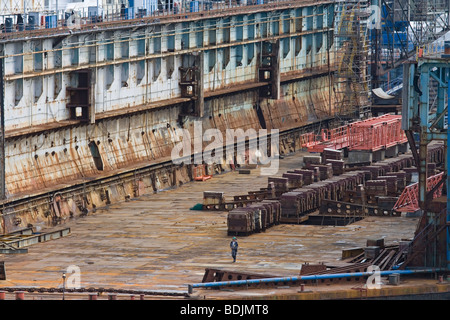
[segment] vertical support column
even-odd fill
[[[420,91],[416,82],[417,65],[413,63],[406,62],[403,66],[403,75],[404,79],[408,79],[406,84],[405,82],[402,90],[402,130],[412,130],[416,128],[415,120],[418,115],[418,97],[420,93],[418,90]]]
[[[280,40],[276,40],[276,41],[272,43],[272,80],[271,84],[272,98],[276,100],[280,99]]]
[[[195,67],[196,65],[195,74],[196,81],[195,84],[195,90],[196,94],[195,101],[195,112],[198,117],[203,117],[204,113],[204,60],[204,56],[203,51],[196,53],[195,58]]]
[[[0,78],[1,76],[0,85],[0,200],[4,200],[6,198],[5,167],[5,115],[4,92],[4,60],[2,57],[0,60]]]
[[[83,69],[81,70],[77,70],[71,73],[71,75],[77,83],[77,87],[66,87],[66,92],[68,99],[66,106],[70,111],[70,116],[72,120],[89,121],[92,114],[92,103],[91,103],[93,95],[92,91],[91,70],[89,69]],[[81,115],[77,114],[77,108],[81,109]]]
[[[259,68],[259,82],[268,82],[268,86],[261,88],[260,93],[261,98],[280,99],[280,40],[274,41],[264,41],[261,46],[261,62]]]
[[[183,113],[189,115],[199,117],[203,117],[204,113],[204,86],[203,82],[204,76],[204,59],[203,52],[196,52],[192,54],[185,55],[182,59],[182,66],[179,67],[180,73],[180,80],[179,84],[181,92],[181,96],[191,98],[189,105]]]
[[[450,152],[448,145],[450,137],[449,131],[444,129],[444,115],[447,111],[448,103],[445,98],[446,91],[450,94],[448,70],[448,64],[422,58],[417,63],[404,64],[404,79],[408,79],[408,85],[403,88],[402,128],[406,133],[411,146],[415,145],[412,134],[414,132],[420,132],[420,141],[418,153],[411,147],[419,174],[418,193],[419,206],[423,211],[423,219],[419,228],[421,233],[427,223],[433,223],[433,231],[442,226],[442,220],[435,221],[436,213],[428,209],[427,199],[431,199],[433,191],[427,192],[427,163],[428,157],[427,153],[428,145],[432,140],[446,140],[445,151],[445,170],[448,175],[449,164],[448,159]],[[443,239],[436,235],[426,234],[428,244],[424,245],[424,239],[414,245],[424,248],[423,261],[424,265],[430,264],[434,266],[441,265],[445,258],[445,264],[450,269],[450,235],[448,227],[450,223],[450,177],[447,176],[447,203],[446,220],[445,257],[441,251]],[[437,98],[436,121],[429,127],[430,98],[430,75],[438,81]],[[433,74],[429,73],[436,69],[438,71]]]
[[[436,116],[438,117],[444,112],[445,106],[445,88],[440,84],[439,83],[437,90],[437,105]],[[443,116],[437,123],[436,126],[439,129],[443,129],[445,120]],[[440,72],[439,77],[443,83],[443,81],[444,81],[442,73],[443,73],[445,69],[443,68],[438,68],[439,72]]]
[[[421,209],[424,209],[426,205],[427,181],[427,152],[428,138],[427,134],[428,128],[429,97],[429,69],[427,66],[423,66],[422,70],[422,74],[420,76],[420,86],[423,90],[420,100],[419,114],[420,118],[420,132],[419,155],[419,200],[419,205]]]
[[[96,91],[95,88],[96,84],[97,68],[95,68],[95,72],[91,72],[90,75],[90,83],[87,85],[90,85],[89,95],[90,95],[89,99],[88,116],[91,124],[95,124],[96,100],[95,102]]]
[[[371,57],[371,78],[374,89],[379,87],[379,77],[381,66],[379,66],[378,62],[381,61],[381,33],[378,27],[372,27],[368,29],[371,34],[372,39],[372,43],[371,50],[372,50]],[[381,8],[378,0],[372,0],[371,4],[380,8]],[[372,23],[371,19],[369,17],[369,23]]]
[[[449,167],[450,161],[449,163],[450,151],[449,145],[450,141],[450,129],[447,129],[446,153],[445,160],[445,167],[447,178],[446,184],[447,200],[446,225],[447,223],[446,234],[446,265],[448,270],[450,270],[450,232],[449,228],[450,222],[450,177],[449,173],[450,173]],[[450,98],[450,79],[447,78],[447,94]],[[450,116],[447,120],[448,122],[448,128],[450,128]],[[449,100],[447,103],[447,109],[449,110],[448,106],[450,105]],[[449,69],[446,69],[446,75]]]

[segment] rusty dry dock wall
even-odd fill
[[[52,224],[64,221],[68,217],[86,214],[90,210],[138,196],[177,186],[192,180],[192,166],[176,166],[170,160],[171,152],[176,143],[175,129],[183,127],[193,133],[194,121],[202,121],[203,130],[215,127],[225,133],[225,129],[279,129],[281,133],[328,117],[329,102],[335,103],[333,96],[329,96],[329,76],[283,84],[280,100],[260,99],[258,90],[250,90],[205,100],[205,115],[201,118],[181,116],[182,106],[178,105],[100,120],[93,124],[81,124],[6,140],[6,184],[9,198],[4,205],[1,230],[5,233],[38,223]],[[288,153],[300,149],[298,130],[292,134],[283,135],[280,139],[280,153]],[[228,165],[217,165],[208,169],[210,174],[231,170]]]

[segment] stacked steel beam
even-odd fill
[[[309,213],[319,210],[319,215],[354,216],[381,215],[397,216],[401,213],[393,206],[398,202],[403,200],[410,201],[411,193],[416,191],[404,187],[411,183],[412,171],[416,171],[412,154],[407,154],[375,163],[370,166],[359,167],[351,171],[336,175],[321,175],[318,168],[323,165],[311,162],[307,157],[303,168],[289,171],[281,177],[270,177],[266,188],[243,195],[234,196],[233,208],[228,215],[228,234],[248,235],[256,232],[260,232],[277,223],[301,223],[306,220]],[[430,145],[429,161],[435,160],[442,165],[444,150],[444,144]],[[269,209],[262,203],[270,201],[278,217],[271,218],[275,223],[269,222]],[[398,197],[402,190],[409,190],[408,197]],[[430,170],[436,170],[436,164],[430,166]],[[327,161],[324,157],[320,162]]]
[[[266,200],[250,204],[246,207],[242,207],[231,210],[227,215],[228,235],[235,235],[246,236],[253,233],[264,232],[267,228],[280,223],[281,207],[280,202],[273,200]]]

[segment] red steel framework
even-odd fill
[[[361,121],[351,124],[349,130],[349,149],[358,150],[366,150],[375,151],[391,147],[401,143],[407,142],[407,138],[404,132],[401,128],[401,115],[393,115],[387,114],[379,117]]]
[[[320,135],[316,135],[316,134],[312,132],[303,134],[301,137],[302,148],[307,148],[309,152],[323,152],[324,148],[329,148],[337,150],[343,148],[348,147],[349,131],[349,126],[343,126],[333,129],[322,129]]]
[[[401,212],[414,212],[420,209],[419,204],[418,197],[419,187],[417,182],[406,187],[400,196],[393,208],[394,211]],[[440,181],[443,177],[443,172],[438,174],[427,178],[427,191],[431,191]],[[433,198],[441,197],[442,193],[442,184],[433,192]]]
[[[303,148],[307,148],[309,152],[322,152],[325,148],[329,148],[338,150],[346,147],[350,150],[358,150],[375,151],[391,147],[403,143],[407,142],[407,138],[404,132],[401,128],[401,115],[396,115],[387,114],[381,116],[355,122],[348,125],[332,129],[323,129],[319,135],[312,133],[302,134],[301,139]]]

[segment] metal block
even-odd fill
[[[360,247],[356,247],[358,248],[354,248],[344,249],[342,250],[342,254],[341,258],[343,259],[352,258],[357,256],[363,253],[364,253],[364,249]]]
[[[365,191],[368,196],[387,196],[387,184],[386,180],[367,180],[365,184]]]
[[[232,271],[231,270],[217,269],[206,268],[203,278],[202,283],[211,282],[231,281],[235,280],[244,279],[255,279],[270,278],[274,278],[274,275],[260,274],[249,273]]]
[[[327,164],[331,164],[332,168],[333,175],[340,175],[344,173],[344,161],[342,160],[338,160],[326,159],[325,162]]]
[[[389,274],[389,284],[392,285],[399,285],[400,281],[400,274],[396,273],[392,273],[394,274]]]
[[[283,178],[287,178],[288,180],[288,187],[289,189],[300,188],[303,186],[303,176],[302,174],[294,173],[284,173],[282,176]]]
[[[309,168],[312,168],[317,172],[318,176],[317,175],[318,180],[317,181],[325,180],[331,178],[333,175],[333,169],[331,165],[332,164],[324,165],[318,165],[314,164],[314,165],[311,164]]]
[[[239,209],[234,209],[228,213],[227,218],[228,231],[228,235],[247,235],[251,234],[254,230],[254,222],[253,211],[241,210],[244,208],[237,208]]]
[[[337,150],[328,148],[324,148],[322,155],[323,160],[325,163],[325,160],[342,160],[343,158],[343,151],[341,150]]]
[[[255,203],[250,205],[247,207],[256,209],[254,212],[255,228],[254,232],[258,232],[265,231],[269,225],[268,220],[268,216],[269,212],[268,210],[268,206],[265,205],[260,203]]]
[[[273,186],[276,191],[286,192],[289,191],[289,179],[287,178],[281,178],[269,177],[268,179],[268,183],[269,187],[273,182]]]
[[[215,204],[221,204],[225,202],[224,192],[216,192],[208,191],[204,191],[203,194],[203,203],[204,205]]]
[[[362,203],[362,195],[360,191],[356,190],[345,190],[343,194],[342,202],[357,203]]]
[[[303,183],[304,185],[308,185],[314,182],[314,172],[313,170],[303,169],[297,169],[292,172],[295,173],[302,174],[303,178]],[[289,174],[289,171],[288,172]]]
[[[322,163],[322,159],[321,156],[304,156],[303,158],[303,162],[305,166],[312,164],[317,165]]]
[[[367,259],[374,259],[379,255],[380,251],[380,247],[376,246],[371,246],[364,248],[364,252],[366,260]]]
[[[384,248],[384,239],[382,238],[378,239],[367,239],[366,246],[369,247],[375,247]]]
[[[408,250],[412,242],[410,241],[405,240],[401,240],[399,243],[399,252],[404,252]]]
[[[386,180],[386,184],[387,192],[388,195],[397,195],[397,177],[393,176],[380,176],[376,179],[379,180]]]
[[[377,204],[381,211],[382,210],[387,210],[391,211],[396,203],[398,199],[398,197],[378,197],[377,200]]]
[[[407,183],[407,173],[403,171],[399,171],[397,172],[393,172],[387,173],[384,175],[389,176],[395,176],[397,179],[397,191],[401,191],[400,192],[406,187]]]
[[[263,200],[262,203],[267,203],[271,205],[272,206],[273,224],[278,224],[280,223],[281,213],[281,203],[277,200]]]
[[[4,261],[0,261],[0,280],[6,280],[6,271]]]

